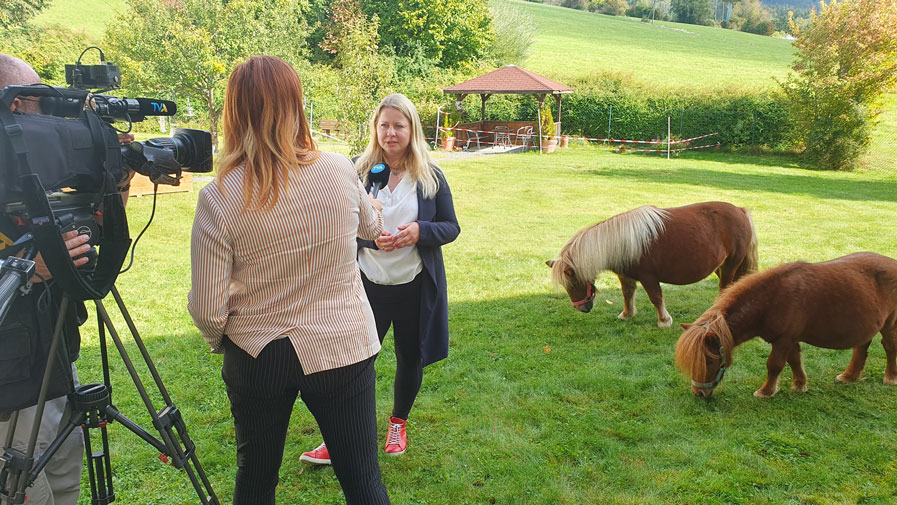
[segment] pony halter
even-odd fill
[[[720,343],[719,350],[721,361],[720,367],[713,381],[705,383],[699,383],[692,379],[691,384],[695,387],[705,389],[715,389],[722,379],[728,365],[725,356],[724,349]]]
[[[596,296],[597,292],[592,290],[592,285],[590,282],[587,287],[586,297],[580,301],[572,302],[573,307],[577,308],[582,305],[584,305],[588,303],[593,302]]]

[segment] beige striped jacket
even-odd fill
[[[191,248],[192,284],[188,299],[188,308],[197,327],[214,352],[221,352],[223,335],[255,358],[269,342],[282,337],[289,338],[306,374],[354,364],[376,354],[380,348],[372,312],[362,284],[356,258],[356,237],[372,240],[382,231],[382,215],[372,207],[349,159],[341,155],[322,152],[318,160],[291,173],[287,185],[273,209],[267,212],[242,210],[244,169],[235,169],[223,179],[210,183],[200,191],[192,233]]]

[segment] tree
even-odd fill
[[[379,21],[380,46],[390,47],[396,56],[411,56],[421,47],[426,57],[438,62],[439,66],[448,68],[475,62],[484,56],[493,37],[491,16],[486,2],[463,0],[395,0],[387,2],[380,0],[362,0],[362,8],[369,20],[376,15]]]
[[[336,62],[341,68],[341,78],[336,90],[342,105],[339,110],[339,119],[346,129],[347,141],[350,145],[350,155],[359,154],[366,146],[368,138],[367,121],[371,112],[382,97],[388,94],[388,88],[393,72],[391,61],[378,53],[378,20],[376,16],[370,21],[351,12],[348,18],[355,20],[344,24],[345,32],[339,38],[339,55]]]
[[[703,25],[709,24],[713,16],[713,11],[710,0],[672,0],[671,7],[677,21],[685,23]]]
[[[829,3],[820,2],[820,12],[811,12],[809,29],[800,29],[792,20],[791,29],[797,38],[793,43],[797,50],[793,74],[782,85],[789,100],[799,136],[798,141],[810,161],[824,168],[835,169],[853,168],[868,148],[872,129],[875,125],[886,93],[894,89],[897,79],[897,3],[877,0],[833,0]]]
[[[758,34],[767,35],[771,35],[770,27],[774,31],[774,25],[772,25],[772,14],[763,6],[759,0],[741,0],[733,6],[730,22],[740,27],[741,31]]]
[[[112,61],[116,61],[121,68],[124,84],[127,89],[144,93],[163,94],[173,92],[180,97],[189,96],[199,100],[208,111],[209,127],[217,147],[217,131],[226,79],[234,66],[252,55],[265,54],[281,57],[295,65],[303,59],[306,30],[303,13],[304,1],[293,0],[129,0],[129,7],[106,34],[106,42]]]
[[[41,10],[49,5],[52,0],[3,0],[0,4],[0,27],[7,29],[18,26],[23,26],[27,21]]]

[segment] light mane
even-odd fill
[[[643,206],[615,216],[579,231],[567,243],[562,249],[557,260],[552,268],[552,277],[555,283],[566,286],[565,266],[569,266],[573,269],[575,278],[581,282],[589,282],[595,279],[598,273],[605,270],[623,270],[639,260],[648,248],[664,230],[664,223],[669,217],[669,213],[665,210],[652,206]]]
[[[681,335],[677,343],[675,353],[675,361],[677,365],[684,374],[691,377],[705,377],[707,373],[706,357],[719,358],[718,349],[708,349],[705,342],[709,336],[716,336],[719,340],[728,366],[732,365],[732,353],[734,345],[734,340],[725,317],[725,313],[713,306],[701,315],[698,320]]]

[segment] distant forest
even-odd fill
[[[792,7],[800,9],[809,9],[818,6],[819,2],[818,0],[759,0],[762,4],[774,7],[778,6],[787,7]]]

